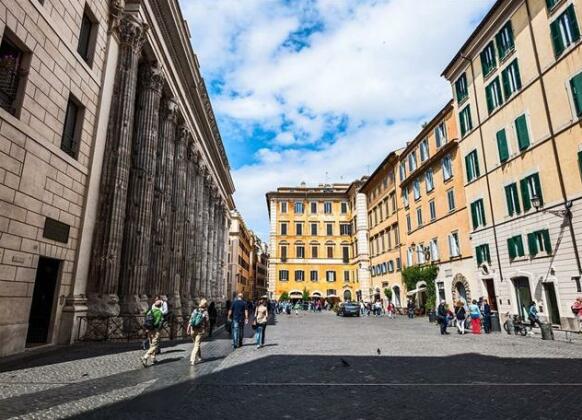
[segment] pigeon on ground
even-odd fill
[[[378,353],[376,354],[381,355],[381,351],[378,347],[377,352]]]
[[[351,366],[347,361],[342,358],[340,359],[343,366],[345,367],[349,367]]]

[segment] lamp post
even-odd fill
[[[531,205],[535,208],[536,212],[541,210],[544,213],[548,213],[554,215],[558,217],[567,218],[571,218],[571,212],[572,202],[568,200],[565,204],[565,208],[560,210],[550,210],[542,209],[542,199],[537,195],[531,196]]]

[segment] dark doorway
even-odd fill
[[[513,279],[514,287],[515,287],[517,303],[518,313],[523,319],[528,320],[528,312],[527,308],[532,300],[530,287],[529,283],[529,279],[525,277],[520,277]]]
[[[546,296],[546,300],[548,307],[548,315],[549,321],[553,324],[560,324],[560,319],[559,308],[558,306],[554,283],[550,282],[544,284],[544,288]]]
[[[488,302],[490,306],[492,311],[498,311],[497,301],[496,296],[494,283],[493,279],[484,279],[484,282],[486,287],[488,298]]]
[[[27,335],[27,346],[47,343],[53,312],[55,290],[58,278],[59,270],[61,261],[54,259],[44,257],[40,257],[37,270],[30,312],[28,332]]]

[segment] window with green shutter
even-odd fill
[[[485,77],[490,74],[496,67],[496,60],[495,49],[493,41],[491,41],[480,54],[481,61],[484,78]]]
[[[457,80],[455,83],[455,90],[457,103],[460,103],[464,101],[468,96],[467,80],[466,75],[464,72]]]
[[[465,134],[472,130],[472,123],[470,107],[468,104],[464,109],[459,112],[459,117],[461,129],[461,136],[465,136]]]
[[[522,236],[518,235],[510,238],[507,241],[509,258],[513,260],[517,257],[521,257],[525,256],[525,252],[523,242]]]
[[[495,38],[496,43],[499,57],[500,60],[503,60],[514,48],[514,41],[513,32],[512,28],[511,21],[508,21],[498,33]]]
[[[549,232],[547,229],[539,230],[528,234],[528,239],[529,255],[534,256],[541,252],[546,252],[547,254],[551,254],[552,248]]]
[[[470,182],[474,179],[478,178],[480,176],[480,172],[477,153],[477,150],[475,149],[465,156],[465,162],[467,177],[467,181]]]
[[[509,152],[507,138],[505,129],[501,129],[503,130],[498,131],[496,135],[497,143],[498,150],[500,163],[502,163],[508,160],[509,156]]]
[[[499,77],[496,77],[485,89],[486,95],[486,99],[488,111],[490,113],[502,104],[503,104],[503,97],[500,84]]]
[[[516,183],[514,183],[509,185],[505,186],[505,192],[508,211],[508,216],[512,216],[515,214],[520,214],[521,212],[517,187]]]
[[[489,246],[488,244],[484,244],[476,247],[475,252],[478,266],[485,262],[490,263],[490,255]]]
[[[557,58],[563,53],[565,49],[580,39],[580,33],[576,15],[575,12],[574,7],[572,4],[550,24],[550,29],[555,56]]]
[[[517,138],[518,142],[519,150],[522,151],[528,148],[530,144],[529,132],[528,129],[527,122],[525,114],[518,117],[515,121],[515,126]]]
[[[575,108],[576,114],[578,117],[582,116],[582,72],[572,78],[570,82],[571,91]]]
[[[539,174],[535,173],[525,178],[520,181],[520,187],[522,195],[522,199],[524,211],[530,210],[532,206],[531,201],[534,196],[538,198],[542,206],[543,204],[543,194]]]
[[[471,213],[473,228],[474,230],[481,226],[486,226],[485,214],[484,210],[483,199],[479,199],[471,203]]]
[[[546,0],[546,2],[548,10],[554,9],[552,8],[561,0]]]
[[[515,59],[502,71],[502,75],[503,91],[506,100],[517,91],[522,88],[520,73],[517,59]]]
[[[579,151],[577,155],[578,155],[578,162],[580,175],[582,176],[582,150],[580,151]]]

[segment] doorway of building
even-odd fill
[[[532,301],[530,285],[529,284],[529,279],[525,277],[518,277],[513,279],[514,286],[516,294],[518,313],[524,320],[528,319],[527,309],[530,302]]]
[[[28,330],[26,343],[27,347],[40,344],[44,344],[48,342],[49,334],[53,312],[55,297],[55,293],[61,261],[52,258],[40,257],[37,269],[31,305]]]
[[[556,295],[555,286],[553,282],[544,283],[544,289],[546,297],[546,300],[548,308],[548,315],[549,321],[553,324],[560,324],[560,316],[558,304]]]
[[[489,278],[490,279],[485,279],[483,280],[485,284],[488,297],[488,302],[490,306],[492,311],[498,311],[497,300],[494,283],[493,279]]]

